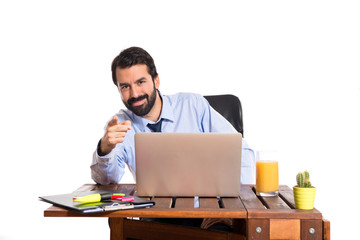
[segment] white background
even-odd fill
[[[0,193],[0,239],[108,239],[109,231],[106,219],[86,218],[43,218],[43,211],[50,205],[39,201],[36,197],[70,192],[85,183],[92,183],[89,167],[94,150],[107,120],[123,106],[116,88],[112,83],[110,67],[111,61],[122,49],[132,46],[142,46],[155,58],[161,82],[160,89],[165,95],[181,91],[212,94],[232,93],[239,96],[243,104],[245,137],[252,148],[278,150],[280,163],[280,184],[295,185],[295,174],[308,168],[317,191],[315,205],[331,223],[332,239],[352,239],[358,225],[352,217],[359,213],[356,195],[359,171],[355,164],[359,161],[360,109],[360,13],[360,7],[357,1],[194,1],[43,1],[13,1],[0,2],[0,81],[1,115],[0,134],[1,138]],[[125,182],[133,181],[127,176]]]

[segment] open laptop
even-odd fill
[[[238,196],[240,192],[241,156],[242,135],[239,133],[135,133],[135,140],[136,175],[137,191],[138,196],[234,196]]]

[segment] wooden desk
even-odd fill
[[[242,185],[240,197],[236,198],[223,198],[219,201],[215,198],[199,198],[199,208],[194,208],[194,198],[175,198],[153,197],[152,199],[156,204],[154,207],[142,209],[123,210],[121,211],[87,214],[83,214],[52,206],[44,211],[44,217],[109,217],[111,240],[120,239],[124,239],[127,237],[144,238],[149,236],[149,232],[153,233],[155,237],[147,239],[167,239],[161,234],[165,229],[171,229],[171,232],[179,234],[178,239],[185,239],[190,236],[194,239],[201,239],[194,236],[202,235],[202,239],[208,239],[206,234],[213,239],[326,239],[330,239],[330,222],[322,219],[322,214],[317,210],[301,210],[295,209],[292,191],[288,186],[280,186],[279,193],[279,197],[264,198],[255,196],[252,185]],[[153,223],[126,219],[133,217],[156,218],[234,218],[234,233],[226,233],[218,231],[210,231],[194,228],[188,228],[185,232],[182,226],[158,224]],[[108,185],[104,186],[91,184],[85,184],[74,192],[88,191],[99,189],[125,193],[130,195],[134,194],[135,184]]]

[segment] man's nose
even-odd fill
[[[139,92],[136,86],[132,86],[130,90],[130,94],[131,96],[129,97],[133,98],[136,98],[140,96]]]

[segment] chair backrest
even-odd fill
[[[228,94],[224,95],[218,95],[204,96],[212,107],[229,121],[234,127],[234,128],[244,136],[243,126],[242,111],[241,103],[238,97],[237,97],[233,95]]]

